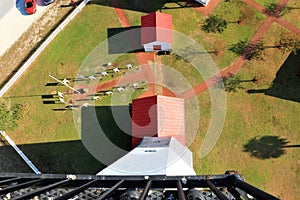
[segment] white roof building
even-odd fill
[[[195,0],[205,6],[211,1],[209,0]]]
[[[134,175],[155,175],[178,176],[183,176],[196,175],[196,174],[193,168],[193,163],[192,154],[190,150],[186,147],[180,143],[173,137],[145,137],[137,147],[124,156],[101,171],[96,175],[117,175],[121,176]]]

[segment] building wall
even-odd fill
[[[148,43],[143,45],[144,46],[145,52],[151,52],[155,51],[154,49],[154,45],[161,45],[161,50],[164,51],[169,50],[171,49],[171,45],[170,43],[166,43],[157,41],[155,42]]]
[[[205,6],[211,1],[209,0],[195,0]]]

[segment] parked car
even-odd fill
[[[36,0],[25,0],[25,8],[27,13],[30,14],[34,14],[36,11]]]
[[[43,0],[44,4],[47,5],[51,4],[52,3],[56,1],[54,0]]]

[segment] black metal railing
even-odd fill
[[[242,177],[237,173],[230,173],[215,175],[183,176],[105,176],[83,175],[66,175],[44,174],[40,175],[32,174],[0,174],[0,199],[30,199],[36,197],[39,199],[46,199],[48,198],[60,200],[75,199],[118,199],[122,200],[129,199],[177,199],[181,200],[188,199],[204,199],[235,200],[250,199],[277,200],[279,199],[263,191],[244,181]]]

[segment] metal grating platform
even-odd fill
[[[277,200],[279,199],[245,182],[239,174],[234,172],[226,172],[225,174],[217,175],[211,175],[189,176],[184,177],[180,176],[103,176],[85,175],[66,175],[44,174],[40,175],[32,174],[0,174],[0,199],[41,199],[50,200],[54,199],[59,200],[75,199],[82,200],[94,199],[98,200],[105,199],[111,200],[118,199],[122,200],[133,199],[145,199],[149,200],[154,199],[158,200],[160,199],[173,200],[177,199],[182,200],[186,199],[209,200],[246,200],[250,199]]]

